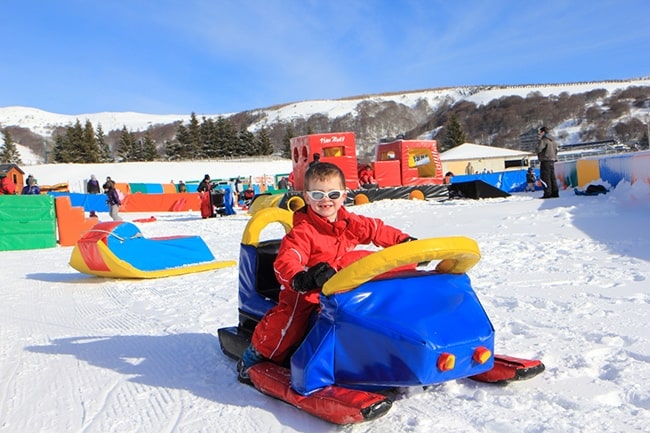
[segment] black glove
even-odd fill
[[[319,289],[337,272],[327,262],[322,262],[315,265],[306,271],[302,271],[295,275],[292,282],[292,287],[296,292],[305,293],[314,289]]]
[[[418,240],[419,239],[410,236],[409,237],[400,242],[400,243],[404,243]]]

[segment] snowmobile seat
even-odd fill
[[[212,205],[214,209],[215,214],[221,216],[225,216],[227,212],[226,213],[225,198],[225,194],[223,190],[219,189],[212,192],[211,195]]]
[[[256,248],[257,260],[257,266],[255,280],[256,291],[259,295],[277,302],[279,297],[280,287],[275,275],[273,264],[277,256],[281,240],[262,241]]]

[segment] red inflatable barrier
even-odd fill
[[[160,194],[147,194],[138,193],[126,195],[122,201],[120,212],[151,212],[158,211],[162,212],[171,211],[199,211],[201,206],[200,194],[188,193]]]

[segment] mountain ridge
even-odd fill
[[[310,100],[277,104],[270,107],[253,109],[239,113],[207,114],[196,113],[197,117],[215,118],[222,117],[237,119],[238,126],[253,131],[263,127],[269,129],[277,150],[289,124],[298,136],[308,132],[325,132],[351,130],[356,133],[360,154],[369,154],[380,139],[402,134],[410,138],[440,138],[439,134],[444,127],[444,119],[465,105],[471,105],[468,110],[478,110],[505,97],[517,101],[535,95],[539,104],[541,98],[552,98],[557,105],[573,96],[601,90],[601,99],[634,86],[649,90],[646,95],[650,101],[650,77],[640,77],[627,80],[615,80],[537,84],[507,85],[476,85],[387,92],[379,94],[350,96],[337,99]],[[36,108],[18,106],[0,107],[0,128],[9,128],[16,143],[32,148],[42,146],[44,142],[51,143],[53,135],[61,128],[89,120],[96,128],[99,124],[107,135],[124,128],[137,132],[166,128],[156,140],[173,140],[174,125],[188,122],[192,114],[151,114],[132,112],[106,112],[71,115],[52,113]],[[502,147],[517,148],[516,136],[526,132],[525,128],[507,133],[489,129],[490,120],[484,119],[484,125],[462,125],[468,133],[468,141]],[[573,119],[567,118],[551,126],[562,140],[571,142],[580,141],[581,133],[585,131],[583,120],[585,112]],[[630,105],[624,116],[639,118],[650,116],[650,102],[639,106]],[[548,121],[543,119],[530,119],[527,129]],[[462,124],[469,115],[458,116]],[[515,129],[519,125],[513,124],[505,128]],[[612,129],[617,125],[611,124],[605,129]]]

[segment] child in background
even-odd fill
[[[526,179],[527,185],[525,189],[525,192],[533,192],[535,191],[535,187],[536,175],[535,175],[533,167],[529,167],[526,175]]]
[[[330,163],[321,162],[311,166],[305,174],[304,195],[306,206],[294,213],[294,226],[282,240],[274,266],[276,277],[281,285],[278,304],[269,310],[258,324],[253,335],[251,345],[247,348],[237,366],[240,382],[249,383],[248,368],[264,360],[282,364],[303,339],[307,331],[309,316],[318,309],[320,289],[337,271],[372,252],[354,249],[358,245],[371,243],[377,246],[386,247],[416,239],[396,228],[386,225],[379,219],[363,216],[348,212],[343,205],[346,196],[344,175],[340,168]]]

